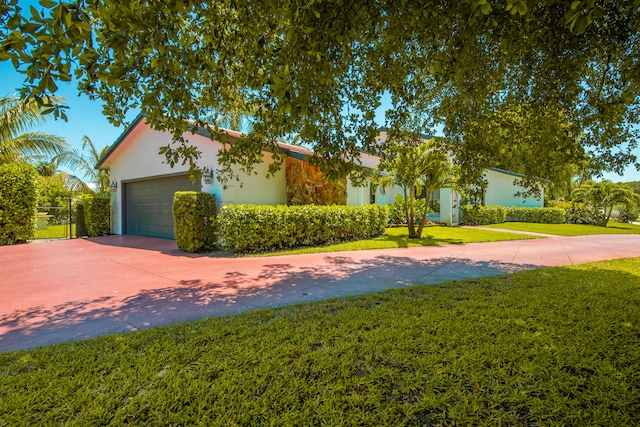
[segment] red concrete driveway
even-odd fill
[[[640,256],[640,235],[601,235],[459,245],[257,258],[217,258],[183,253],[175,249],[175,241],[131,236],[115,236],[34,243],[0,247],[0,352],[22,349],[207,317],[228,315],[256,308],[277,306],[422,284],[499,274],[544,266],[561,266],[608,259]]]

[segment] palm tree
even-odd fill
[[[31,98],[27,99],[14,97],[0,98],[0,164],[33,157],[48,158],[63,154],[69,148],[65,139],[57,136],[38,132],[29,132],[30,129],[43,123],[50,117],[44,113],[54,105],[61,105],[65,99],[58,97],[52,96],[44,98],[40,101]]]
[[[74,175],[59,169],[60,164],[62,160],[67,153],[57,156],[50,160],[37,159],[31,162],[42,179],[40,181],[44,183],[53,178],[62,181],[66,189],[73,192],[92,192],[92,189],[81,179]]]
[[[637,198],[631,189],[621,184],[615,184],[608,180],[604,180],[600,182],[587,181],[572,191],[572,200],[579,202],[584,202],[592,206],[593,211],[597,213],[601,206],[604,214],[600,216],[601,220],[600,226],[606,227],[615,206],[632,204]]]
[[[108,194],[110,190],[110,178],[107,170],[97,170],[95,166],[104,154],[109,150],[108,145],[99,152],[89,137],[85,135],[82,139],[82,150],[75,149],[61,155],[58,160],[60,164],[68,168],[74,172],[74,177],[83,181],[95,184],[95,192],[102,195]]]
[[[374,174],[375,183],[383,190],[390,186],[398,186],[402,188],[404,199],[404,207],[410,238],[420,238],[423,230],[429,207],[431,194],[437,189],[453,186],[454,180],[453,165],[448,155],[436,145],[435,139],[425,141],[421,139],[408,139],[408,140],[392,146],[393,154],[390,160],[380,164],[378,168],[384,172]],[[416,194],[425,199],[424,208],[418,214],[422,218],[416,232],[415,226]]]

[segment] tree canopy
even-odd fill
[[[104,113],[118,125],[129,109],[140,109],[155,128],[171,130],[177,142],[165,153],[191,159],[198,153],[180,137],[193,124],[204,127],[210,111],[252,113],[252,130],[246,138],[226,147],[221,159],[247,166],[260,159],[263,148],[277,152],[274,142],[291,135],[317,152],[314,160],[326,175],[345,175],[359,149],[377,153],[375,111],[385,93],[393,99],[387,115],[387,127],[395,128],[409,115],[419,118],[425,134],[434,123],[440,123],[469,179],[479,178],[478,171],[508,152],[530,177],[543,177],[563,163],[581,164],[586,159],[593,170],[620,170],[635,160],[640,84],[640,0],[429,0],[421,2],[386,0],[245,1],[143,0],[57,2],[41,0],[41,5],[23,11],[15,0],[0,4],[0,60],[10,62],[27,77],[22,95],[38,98],[57,92],[57,82],[77,78],[80,91],[104,102]],[[63,117],[65,111],[55,108],[52,113]]]

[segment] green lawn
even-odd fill
[[[529,235],[499,232],[485,230],[454,227],[434,226],[425,228],[422,239],[409,239],[407,227],[388,228],[382,236],[370,239],[339,243],[321,246],[306,247],[289,250],[255,254],[247,254],[247,256],[266,256],[346,251],[359,250],[414,247],[419,246],[431,246],[447,244],[452,244],[514,240],[531,239],[539,237]]]
[[[33,239],[41,239],[62,238],[69,237],[69,224],[65,225],[49,225],[44,230],[36,228],[35,233]],[[75,224],[72,224],[72,232],[75,233]]]
[[[566,236],[573,236],[599,234],[640,234],[640,226],[631,224],[621,223],[613,221],[609,221],[607,227],[602,227],[590,225],[572,224],[543,224],[535,223],[513,222],[483,226],[490,228],[503,229],[550,234]]]
[[[640,257],[562,268],[539,269],[515,274],[397,290],[276,309],[265,309],[231,317],[217,318],[38,349],[0,355],[0,425],[210,425],[214,426],[303,425],[422,426],[441,425],[522,425],[621,426],[640,425]]]

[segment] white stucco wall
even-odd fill
[[[354,206],[358,206],[370,204],[370,183],[368,183],[364,186],[360,187],[355,186],[348,178],[347,183],[347,205]],[[375,198],[376,204],[383,205],[395,203],[396,194],[402,194],[402,189],[398,186],[386,188],[383,193],[382,188],[377,188],[376,191]]]
[[[377,188],[376,193],[376,203],[380,205],[384,205],[391,204],[395,203],[396,194],[403,194],[402,187],[396,186],[394,187],[390,187],[386,188],[383,193],[382,188]]]
[[[352,182],[350,178],[347,178],[347,185],[346,189],[347,193],[347,197],[346,204],[350,206],[360,206],[370,204],[370,189],[368,181],[364,186],[355,186]]]
[[[268,165],[269,165],[273,156],[269,153],[265,153],[264,160],[262,163],[255,165],[256,174],[239,173],[239,181],[231,180],[225,184],[227,188],[222,190],[221,204],[247,204],[270,205],[286,204],[286,171],[284,163],[279,171],[272,177],[267,178]],[[239,171],[239,167],[234,167],[235,172]]]
[[[117,190],[111,192],[112,233],[122,234],[122,196],[123,182],[188,173],[188,165],[177,164],[172,168],[164,162],[164,156],[157,153],[161,147],[172,143],[171,133],[153,130],[143,122],[136,125],[105,162],[103,166],[110,168],[111,182],[117,182]],[[240,174],[240,182],[228,182],[226,190],[217,178],[215,171],[218,167],[218,150],[223,147],[219,142],[200,135],[187,134],[186,139],[202,153],[196,164],[202,168],[206,166],[214,171],[214,178],[210,184],[201,182],[203,192],[214,194],[219,207],[226,203],[282,204],[286,203],[286,175],[284,167],[271,179],[266,179],[267,163],[256,165],[257,175]],[[271,154],[265,153],[265,160],[269,161]]]
[[[513,183],[518,178],[512,175],[491,170],[485,170],[485,176],[488,183],[485,195],[485,205],[511,206],[528,207],[543,207],[544,193],[544,189],[540,185],[541,193],[541,198],[537,199],[532,197],[522,198],[513,195],[526,190],[522,187]]]

